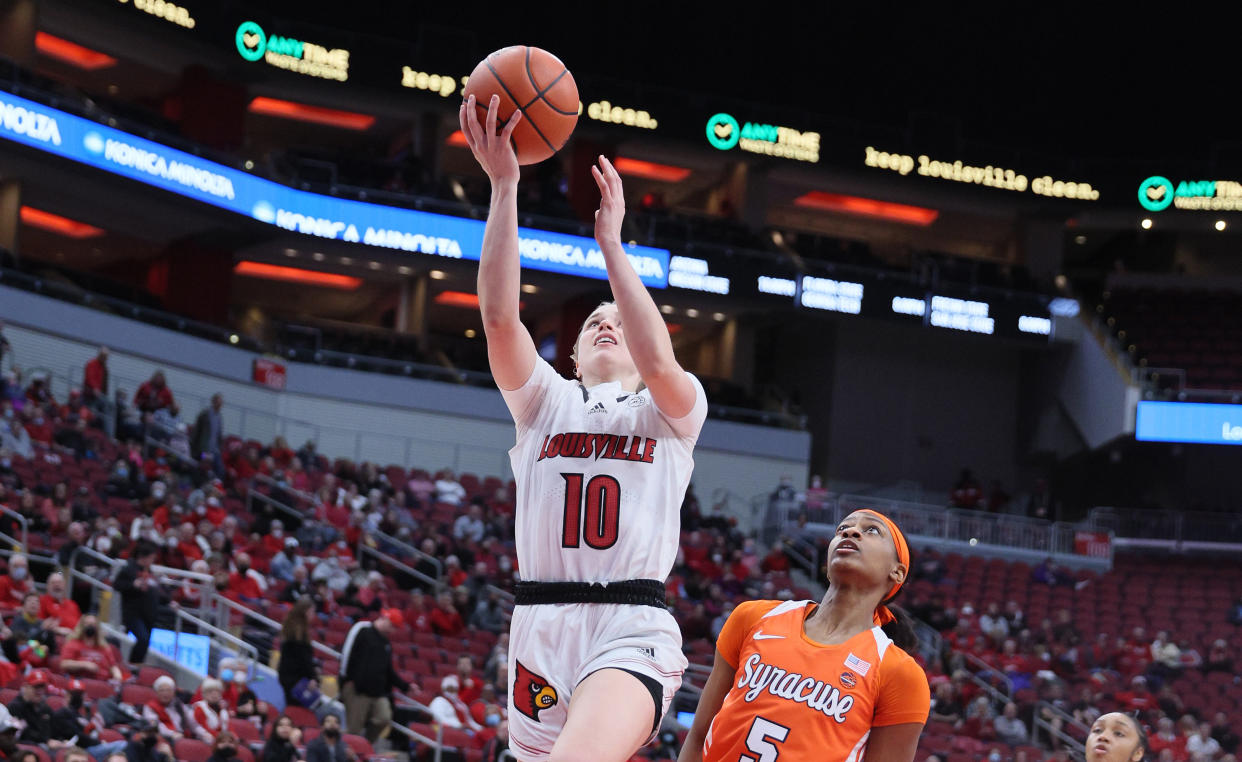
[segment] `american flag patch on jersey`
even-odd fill
[[[847,668],[857,673],[861,676],[866,676],[871,666],[870,663],[859,658],[851,652],[847,657],[844,664]]]

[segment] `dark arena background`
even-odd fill
[[[520,187],[521,315],[541,354],[565,374],[580,323],[609,292],[591,221],[600,197],[588,169],[602,153],[623,176],[627,207],[623,239],[666,320],[680,363],[703,381],[710,407],[681,514],[681,553],[666,587],[691,665],[658,737],[639,758],[675,759],[713,660],[715,637],[736,603],[756,598],[822,598],[827,544],[839,519],[861,506],[885,512],[908,534],[915,561],[899,603],[915,618],[933,701],[916,760],[1081,760],[1088,727],[1101,712],[1131,711],[1151,734],[1150,760],[1235,760],[1242,728],[1242,324],[1242,140],[1236,108],[1237,49],[1225,19],[1166,10],[991,7],[977,15],[927,5],[865,14],[793,3],[742,6],[636,3],[601,11],[388,3],[292,4],[214,0],[0,0],[0,613],[0,741],[21,724],[5,758],[88,762],[72,746],[125,753],[173,688],[197,725],[169,746],[174,760],[204,762],[220,744],[215,691],[231,708],[238,757],[258,760],[278,714],[292,718],[300,760],[334,705],[342,650],[354,622],[397,611],[392,664],[409,689],[394,695],[391,727],[343,736],[358,759],[506,760],[506,644],[515,578],[513,424],[489,373],[475,280],[490,188],[457,126],[464,78],[487,53],[510,44],[537,45],[559,56],[576,78],[582,109],[572,140],[550,160],[524,168]],[[317,682],[297,684],[311,708],[287,704],[278,661],[300,624],[312,644],[303,655]],[[155,548],[150,587],[137,599],[132,564],[138,544]],[[151,646],[139,665],[130,619],[150,605]],[[463,716],[436,713],[447,676],[457,675]],[[300,595],[312,601],[308,626],[289,615]]]

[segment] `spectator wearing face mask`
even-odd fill
[[[447,675],[441,680],[440,693],[429,703],[429,709],[434,721],[445,727],[475,731],[483,729],[471,715],[468,704],[462,700],[459,693],[460,689],[460,679],[455,675]]]
[[[213,742],[212,753],[207,762],[238,762],[238,737],[230,731],[224,731],[217,734]]]
[[[307,743],[306,750],[306,762],[356,762],[356,756],[342,740],[341,726],[340,719],[334,714],[327,714],[321,720],[321,732],[316,738]]]
[[[160,735],[158,722],[152,721],[146,721],[131,738],[125,749],[124,755],[126,762],[172,762],[172,751],[170,746]],[[113,762],[110,758],[107,762]]]
[[[8,574],[0,578],[0,613],[6,613],[15,611],[20,608],[25,595],[33,589],[29,574],[28,561],[24,555],[15,554],[10,557],[8,564]]]
[[[196,723],[210,733],[215,734],[228,730],[229,724],[229,710],[223,699],[223,684],[219,679],[209,677],[203,681],[200,687],[202,698],[192,704],[193,717]]]

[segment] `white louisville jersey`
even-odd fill
[[[516,545],[520,578],[527,581],[609,582],[631,579],[666,579],[673,566],[679,543],[680,507],[693,471],[693,449],[706,416],[707,402],[700,382],[689,373],[697,396],[691,412],[679,419],[668,418],[656,407],[648,390],[630,394],[616,381],[587,388],[558,374],[546,361],[537,358],[534,371],[523,387],[502,393],[516,423],[516,444],[509,452],[516,483]]]

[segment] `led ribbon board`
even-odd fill
[[[0,91],[0,137],[298,233],[416,253],[477,261],[480,255],[484,221],[336,198],[291,188],[146,139]],[[519,227],[519,247],[522,265],[532,269],[607,280],[604,257],[592,238]],[[667,287],[669,251],[637,245],[625,247],[628,258],[645,285],[657,288]]]
[[[1140,401],[1137,406],[1136,429],[1136,440],[1147,441],[1242,445],[1242,405],[1154,401]]]

